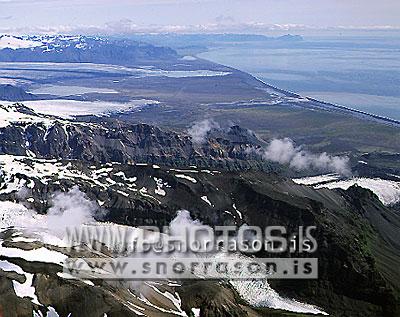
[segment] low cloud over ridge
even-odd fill
[[[349,165],[349,158],[346,156],[334,156],[330,155],[325,152],[319,154],[315,154],[302,149],[302,146],[296,146],[292,140],[288,138],[282,139],[273,139],[262,154],[264,159],[282,164],[286,164],[297,170],[307,170],[312,169],[336,173],[347,176],[351,174],[351,171]]]
[[[207,119],[200,121],[196,122],[189,128],[187,132],[191,136],[193,143],[198,144],[202,144],[206,142],[207,134],[213,129],[217,129],[219,128],[219,124],[213,120],[209,119]]]

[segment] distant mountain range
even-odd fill
[[[141,35],[131,35],[130,40],[124,39],[112,39],[94,36],[72,36],[56,35],[52,36],[48,35],[24,36],[0,35],[0,62],[81,62],[102,63],[131,65],[142,61],[163,60],[169,60],[178,58],[178,54],[172,49],[164,46],[170,46],[174,47],[175,42],[186,43],[192,45],[201,45],[210,42],[235,42],[258,41],[301,41],[302,37],[298,35],[293,35],[289,34],[275,38],[262,35],[246,34],[184,34],[180,35],[174,34],[145,34]],[[158,46],[162,42],[162,47]]]
[[[166,60],[176,59],[178,55],[175,51],[169,48],[161,47],[134,41],[126,40],[112,40],[99,37],[81,36],[63,36],[59,35],[51,36],[16,36],[4,35],[0,37],[0,62],[83,62],[113,64],[122,64],[127,65],[140,63],[141,61]]]
[[[164,34],[136,34],[131,36],[131,38],[137,40],[141,41],[152,42],[152,40],[163,40],[164,45],[168,45],[170,41],[174,41],[178,40],[184,42],[184,41],[191,42],[216,41],[214,42],[231,42],[266,41],[299,41],[303,40],[302,36],[298,35],[287,34],[282,36],[275,37],[271,37],[263,35],[257,34],[232,34],[228,33],[224,34],[186,34],[166,33]]]
[[[281,44],[286,42],[301,41],[304,39],[299,35],[293,35],[289,34],[277,37],[273,37],[257,34],[182,34],[167,33],[163,34],[135,34],[130,36],[131,39],[138,41],[142,41],[156,45],[164,45],[175,49],[179,51],[189,49],[196,51],[196,49],[200,51],[204,50],[215,45],[222,45],[230,43],[239,43],[244,44],[250,42],[255,42],[260,43],[265,42],[273,44]]]

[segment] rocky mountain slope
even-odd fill
[[[21,104],[0,106],[0,116],[3,120],[0,124],[0,153],[4,154],[30,156],[39,158],[56,159],[79,159],[90,163],[99,162],[118,162],[123,163],[134,162],[155,163],[173,166],[188,166],[193,165],[207,167],[218,167],[230,169],[241,169],[253,166],[269,169],[272,165],[259,159],[254,152],[264,143],[247,130],[236,126],[230,128],[223,132],[211,136],[203,143],[197,144],[192,141],[189,135],[183,135],[146,124],[127,124],[113,120],[109,120],[102,123],[77,122],[38,114]]]
[[[176,210],[188,209],[192,217],[210,225],[285,225],[293,234],[299,225],[317,225],[316,237],[319,247],[313,257],[319,257],[319,280],[270,281],[271,285],[284,296],[317,305],[334,316],[395,316],[398,312],[399,277],[397,265],[399,252],[398,237],[400,217],[396,211],[384,206],[372,192],[358,187],[353,187],[346,191],[318,190],[302,185],[297,185],[276,175],[260,172],[221,172],[195,168],[183,170],[161,167],[154,165],[109,163],[90,165],[77,161],[62,161],[4,156],[0,156],[2,175],[0,196],[3,201],[14,202],[19,206],[44,214],[53,205],[54,193],[67,192],[75,185],[96,205],[99,211],[96,216],[100,220],[131,226],[148,225],[165,226],[176,216]],[[35,284],[39,301],[56,308],[61,312],[79,312],[81,300],[75,298],[73,286],[82,282],[70,282],[48,277],[50,267],[43,272],[43,266],[30,264],[3,254],[8,248],[37,249],[37,245],[16,243],[18,241],[30,241],[29,237],[10,243],[3,242],[2,259],[25,268],[26,272],[38,275]],[[213,316],[226,316],[219,300],[210,299],[211,294],[196,299],[178,291],[185,300],[184,307],[190,307],[189,303],[196,303],[205,312],[210,309],[215,310]],[[231,298],[232,316],[243,316],[245,309],[240,308],[239,302],[246,303],[248,294],[219,285],[218,297]],[[57,289],[62,288],[61,298],[77,301],[75,308],[41,293],[46,287],[40,283],[49,283]],[[95,287],[85,286],[85,302],[99,292],[104,292],[109,286],[100,285]],[[2,221],[17,221],[8,213],[3,202]],[[200,294],[206,288],[215,287],[206,282],[198,285]],[[2,241],[12,241],[8,231],[2,233]],[[102,312],[113,312],[111,308],[103,305]],[[63,255],[64,250],[50,247]],[[238,303],[235,298],[243,297]]]
[[[236,168],[251,158],[248,149],[264,145],[253,134],[237,127],[215,132],[201,145],[193,144],[191,137],[145,125],[126,125],[107,119],[103,124],[66,120],[37,114],[22,105],[0,107],[1,119],[0,191],[2,231],[1,261],[1,286],[7,296],[0,299],[0,304],[6,308],[12,303],[21,308],[20,316],[28,316],[31,312],[53,308],[62,315],[87,311],[89,316],[99,316],[105,313],[111,316],[143,314],[148,316],[193,314],[192,308],[197,308],[206,316],[243,316],[267,316],[272,315],[285,316],[285,312],[270,312],[271,300],[278,298],[270,290],[271,285],[282,297],[316,305],[333,316],[398,316],[399,285],[398,276],[400,217],[396,209],[383,204],[373,192],[354,186],[346,190],[317,189],[299,184],[268,170]],[[314,256],[319,259],[319,280],[271,280],[261,298],[258,309],[251,308],[248,303],[254,288],[250,283],[244,291],[231,284],[215,284],[208,282],[185,285],[178,291],[165,286],[144,285],[158,293],[164,293],[169,300],[157,298],[153,301],[130,293],[125,285],[119,286],[83,281],[69,281],[57,274],[61,269],[60,263],[48,263],[38,256],[33,264],[26,254],[30,250],[43,250],[43,237],[32,240],[32,234],[14,230],[12,225],[21,223],[17,215],[28,213],[28,219],[42,218],[54,204],[54,195],[60,192],[68,193],[75,185],[93,204],[97,221],[105,221],[126,226],[155,225],[160,227],[171,223],[179,209],[189,210],[191,217],[209,225],[285,225],[292,235],[299,226],[317,226],[316,236],[319,247]],[[56,253],[55,258],[68,256],[66,251],[51,244],[44,247]],[[17,282],[29,288],[31,293],[19,293]],[[55,296],[46,291],[49,286],[59,295]],[[194,288],[199,297],[188,296]],[[31,287],[35,288],[33,301]],[[83,304],[92,301],[94,306]],[[40,304],[34,307],[36,299]],[[260,253],[260,257],[269,255]]]

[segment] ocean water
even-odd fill
[[[259,41],[217,44],[206,51],[197,55],[203,58],[248,72],[260,79],[275,86],[325,101],[331,102],[368,112],[400,120],[400,33],[398,34],[367,36],[305,37],[303,41],[296,42],[274,41]]]

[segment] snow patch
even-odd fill
[[[340,175],[336,174],[327,174],[325,175],[320,175],[316,176],[293,179],[292,179],[294,183],[301,185],[316,185],[325,182],[330,182],[338,180],[340,177]]]
[[[189,176],[182,174],[175,174],[175,177],[187,180],[193,183],[197,183],[197,180]]]
[[[327,188],[331,189],[340,188],[346,190],[353,185],[357,185],[366,189],[368,189],[375,193],[384,205],[392,205],[400,202],[400,182],[385,180],[377,178],[356,178],[352,179],[334,182],[318,185],[314,188]]]
[[[193,61],[198,59],[196,57],[187,55],[187,56],[182,57],[181,59],[185,61]]]
[[[242,219],[243,219],[242,213],[238,210],[235,203],[232,205],[233,208],[239,216],[241,220]]]
[[[165,188],[170,188],[170,187],[167,182],[164,182],[161,178],[153,177],[154,180],[156,184],[155,194],[162,196],[166,196],[166,191],[162,188],[167,187]]]
[[[206,203],[212,207],[213,207],[212,203],[210,201],[207,196],[202,196],[201,199],[206,202]]]

